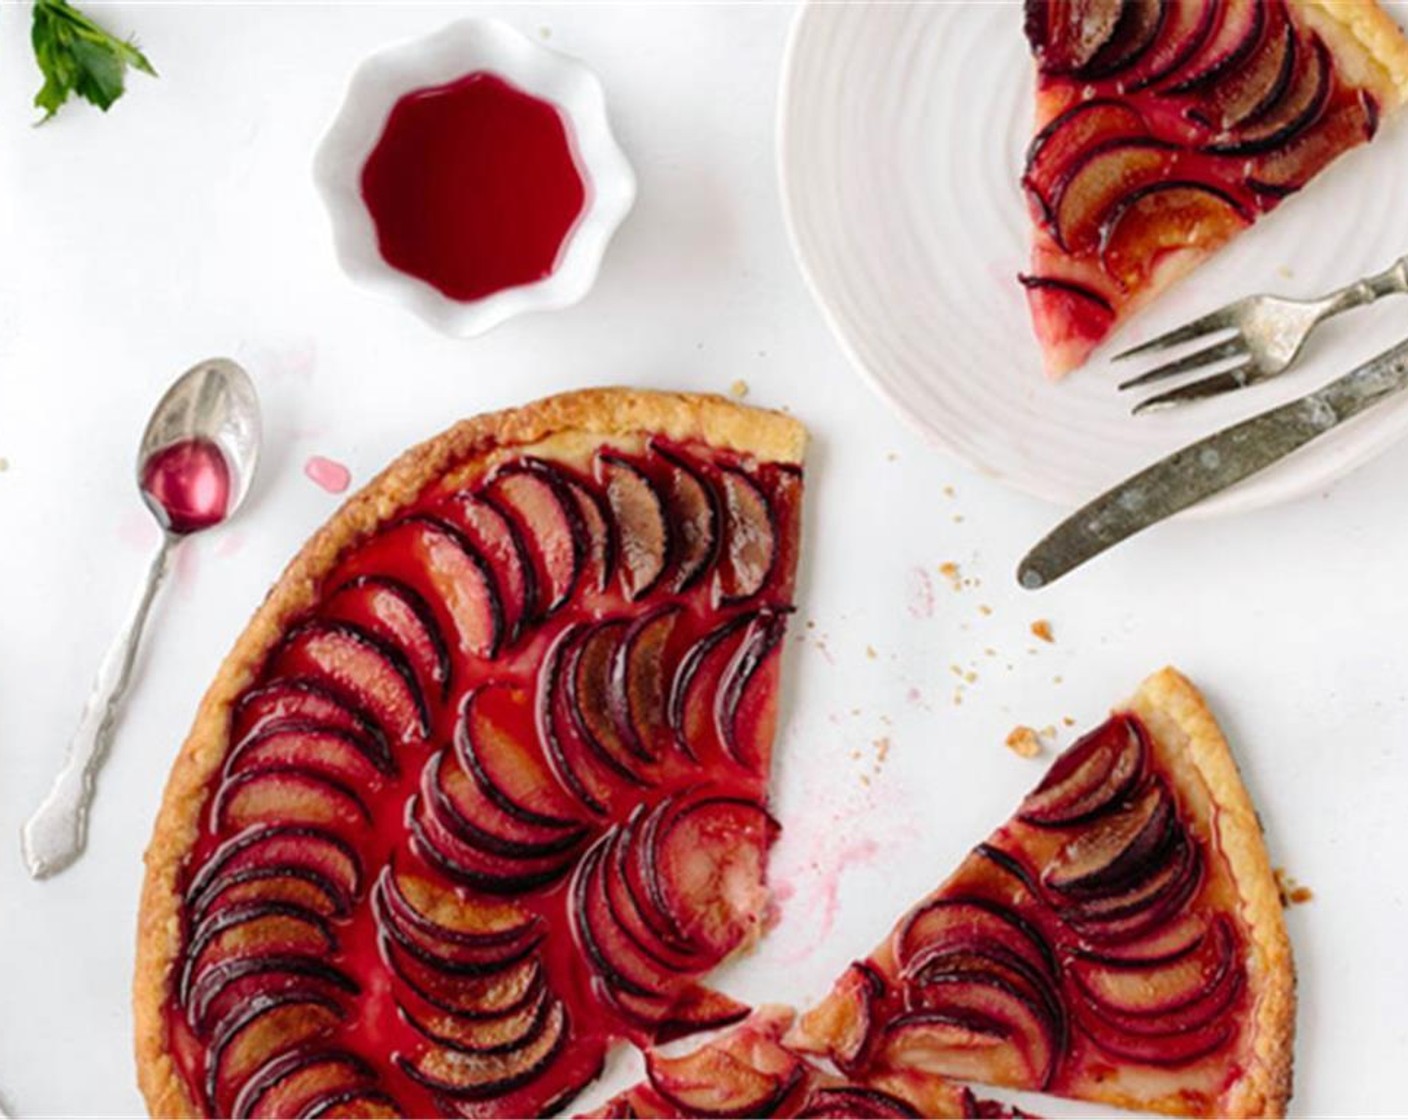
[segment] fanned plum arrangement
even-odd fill
[[[708,399],[599,390],[468,423],[403,459],[343,510],[291,568],[221,674],[176,769],[150,857],[137,997],[143,1085],[154,1112],[249,1117],[541,1115],[561,1108],[598,1075],[609,1046],[624,1038],[641,1045],[739,1021],[749,1009],[701,984],[700,978],[761,934],[766,853],[778,830],[766,805],[781,648],[792,596],[800,517],[802,429],[789,419]]]
[[[1011,819],[976,849],[941,887],[902,918],[871,956],[849,966],[825,1001],[802,1017],[790,1040],[798,1049],[827,1057],[848,1078],[917,1071],[1180,1115],[1257,1116],[1282,1114],[1289,1094],[1294,975],[1279,900],[1255,814],[1220,732],[1195,689],[1177,673],[1168,669],[1145,682],[1131,705],[1065,751]]]
[[[647,1080],[625,1091],[588,1116],[600,1120],[624,1120],[628,1118],[745,1117],[787,1117],[820,1120],[827,1118],[1005,1118],[1025,1115],[994,1102],[978,1099],[971,1091],[944,1078],[918,1070],[888,1071],[856,1082],[833,1074],[806,1060],[783,1041],[795,1015],[790,1008],[769,1005],[720,1038],[680,1057],[647,1054]]]
[[[1035,228],[1030,272],[1022,277],[1049,376],[1057,377],[1080,365],[1092,349],[1122,321],[1212,252],[1304,186],[1339,155],[1374,138],[1382,114],[1398,107],[1408,86],[1408,41],[1372,0],[1335,5],[1311,0],[1026,0],[1026,31],[1038,65],[1036,134],[1028,151],[1022,182]]]

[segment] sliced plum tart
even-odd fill
[[[1030,272],[1022,277],[1049,376],[1058,377],[1083,363],[1092,349],[1124,320],[1233,237],[1306,185],[1339,155],[1374,138],[1381,116],[1397,108],[1408,93],[1408,44],[1396,23],[1371,0],[1026,0],[1025,28],[1037,63],[1036,122],[1022,181],[1034,225]]]
[[[748,1009],[704,985],[703,976],[761,934],[766,856],[778,828],[766,808],[781,653],[797,562],[804,432],[793,419],[713,398],[597,389],[466,422],[406,454],[344,507],[291,564],[224,663],[175,765],[148,853],[135,995],[140,1081],[153,1114],[242,1116],[526,1116],[562,1109],[599,1071],[610,1045],[625,1038],[640,1046],[739,1021]]]
[[[1280,1116],[1290,1094],[1295,977],[1279,899],[1256,815],[1219,728],[1192,684],[1166,669],[1143,683],[1129,706],[1064,751],[1012,818],[975,849],[950,878],[902,918],[871,956],[848,967],[825,1000],[801,1018],[788,1041],[798,1049],[828,1057],[847,1078],[914,1070],[1175,1115]]]
[[[760,1009],[744,1022],[688,1054],[669,1057],[653,1052],[646,1056],[647,1078],[586,1116],[600,1120],[623,1118],[757,1117],[828,1118],[933,1118],[940,1120],[974,1117],[995,1118],[1021,1116],[996,1103],[977,1099],[969,1089],[923,1070],[895,1070],[853,1081],[821,1069],[782,1041],[795,1016],[790,1008],[771,1006]]]

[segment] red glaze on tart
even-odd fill
[[[617,1096],[587,1116],[608,1120],[619,1118],[752,1117],[841,1118],[915,1118],[1019,1117],[1025,1114],[977,1097],[968,1089],[939,1076],[916,1070],[892,1071],[852,1082],[806,1060],[782,1041],[795,1016],[789,1007],[765,1007],[724,1035],[685,1055],[668,1057],[657,1053],[647,1054],[647,1079]]]
[[[218,676],[174,771],[148,859],[136,993],[140,1079],[153,1113],[227,1116],[536,1115],[559,1109],[598,1074],[609,1047],[623,1038],[640,1045],[740,1020],[748,1009],[701,984],[705,974],[760,935],[767,850],[777,831],[766,805],[782,641],[791,603],[798,546],[803,430],[792,419],[707,398],[606,390],[570,395],[463,424],[402,458],[336,516],[290,567]]]
[[[913,1070],[1177,1115],[1281,1116],[1290,1092],[1295,977],[1276,888],[1253,809],[1219,729],[1193,686],[1171,669],[1146,680],[1130,706],[1065,751],[1011,819],[975,850],[943,885],[903,917],[871,956],[850,966],[825,1001],[802,1018],[790,1041],[804,1051],[825,1055],[849,1078]]]
[[[1049,376],[1058,377],[1083,363],[1091,350],[1123,321],[1218,248],[1304,186],[1342,153],[1374,138],[1381,116],[1399,106],[1408,88],[1408,44],[1393,20],[1369,0],[1026,0],[1026,31],[1038,66],[1036,124],[1022,180],[1034,225],[1030,272],[1022,277]]]

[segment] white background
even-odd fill
[[[781,220],[773,159],[775,93],[789,6],[485,8],[591,64],[603,78],[619,137],[640,176],[640,200],[609,251],[598,287],[578,308],[515,321],[474,342],[442,339],[401,308],[367,298],[339,274],[309,173],[312,153],[355,63],[372,50],[465,14],[467,7],[277,5],[114,4],[100,14],[118,32],[136,31],[162,78],[133,77],[129,95],[106,117],[81,104],[35,130],[27,7],[0,5],[0,457],[0,853],[0,1100],[18,1114],[139,1113],[130,1046],[129,990],[141,857],[168,767],[207,681],[281,565],[337,504],[300,470],[314,452],[347,462],[359,484],[403,448],[463,416],[562,389],[608,382],[720,391],[742,378],[754,403],[787,406],[812,428],[807,543],[778,771],[780,923],[753,958],[721,978],[724,988],[751,999],[810,1000],[1012,807],[1042,769],[1001,746],[1013,724],[1091,723],[1155,667],[1173,661],[1204,686],[1228,730],[1266,824],[1274,860],[1313,888],[1316,900],[1288,914],[1302,981],[1295,1109],[1305,1114],[1399,1112],[1408,1042],[1404,798],[1408,790],[1408,595],[1408,446],[1400,446],[1324,495],[1238,520],[1161,526],[1036,597],[1015,587],[1014,563],[1061,511],[1004,491],[918,443],[864,388],[829,337],[791,259]],[[239,521],[187,545],[155,621],[93,819],[92,851],[75,869],[45,885],[26,880],[18,852],[18,826],[50,783],[104,647],[121,620],[155,539],[132,482],[132,456],[148,410],[171,379],[198,358],[223,352],[246,364],[265,399],[268,441],[264,470]],[[974,583],[954,590],[935,569],[950,560]],[[1049,617],[1057,643],[1035,642],[1027,626]]]

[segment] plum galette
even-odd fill
[[[1026,31],[1038,65],[1036,129],[1022,179],[1034,225],[1030,271],[1022,278],[1049,376],[1058,377],[1083,363],[1090,351],[1120,323],[1347,151],[1374,138],[1382,115],[1398,108],[1408,91],[1408,40],[1374,0],[1026,0]]]
[[[1218,726],[1192,684],[1170,669],[1143,683],[1130,705],[1065,751],[1011,819],[978,846],[944,883],[903,917],[870,956],[849,966],[826,999],[800,1019],[788,1042],[800,1050],[826,1056],[849,1078],[916,1071],[1179,1115],[1280,1116],[1290,1094],[1295,977],[1276,886],[1256,815]]]
[[[766,804],[780,656],[796,570],[805,432],[793,419],[708,397],[599,389],[465,422],[403,456],[337,513],[293,561],[222,666],[173,769],[147,858],[135,993],[139,1081],[153,1114],[249,1116],[539,1115],[562,1107],[598,1073],[610,1045],[623,1038],[641,1045],[742,1019],[748,1009],[699,982],[719,962],[751,944],[762,930],[765,856],[777,830]]]

